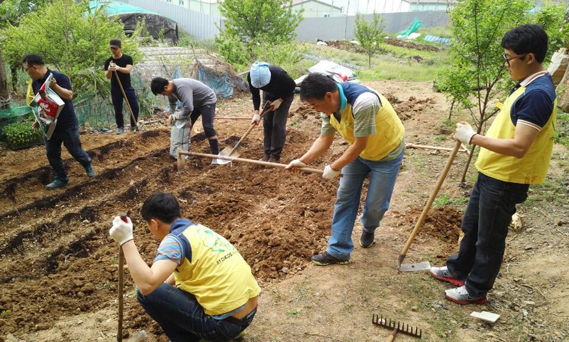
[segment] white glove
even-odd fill
[[[473,136],[477,134],[468,123],[464,122],[462,123],[457,123],[457,128],[454,135],[455,139],[459,140],[463,143],[467,145],[471,143],[470,142]]]
[[[296,168],[300,168],[305,167],[308,165],[300,160],[300,159],[296,159],[292,161],[285,167],[285,169],[290,170]]]
[[[258,125],[260,121],[260,115],[258,114],[254,114],[252,119],[251,124],[253,124]]]
[[[330,180],[335,178],[340,175],[340,171],[333,170],[330,165],[327,165],[324,170],[322,177],[326,179],[330,179]]]
[[[128,222],[124,222],[120,217],[121,216],[116,216],[113,221],[113,225],[109,232],[109,233],[114,240],[118,242],[121,246],[125,243],[133,239],[133,225],[131,220],[127,217]]]

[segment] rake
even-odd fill
[[[390,342],[394,340],[397,333],[401,333],[418,338],[422,338],[422,330],[417,327],[410,326],[410,325],[403,322],[396,321],[382,317],[373,313],[372,319],[372,323],[379,326],[392,330],[392,332],[385,342]]]

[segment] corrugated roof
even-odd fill
[[[98,0],[88,2],[91,8],[97,8],[105,6],[107,11],[109,15],[116,15],[134,13],[140,13],[160,15],[158,13],[151,11],[138,7],[119,1],[112,1],[104,0],[102,1]]]

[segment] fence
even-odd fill
[[[124,0],[124,2],[158,13],[177,22],[180,28],[198,40],[213,39],[219,34],[218,26],[224,28],[224,20],[218,17],[214,17],[176,5],[162,1],[154,0]],[[305,18],[296,29],[296,41],[313,41],[317,39],[332,40],[353,39],[355,16]],[[412,22],[415,17],[422,21],[422,27],[445,26],[450,22],[448,15],[445,11],[428,11],[426,12],[413,12],[383,13],[386,25],[386,33],[392,33],[402,31]],[[369,19],[372,15],[366,15]]]

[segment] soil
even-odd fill
[[[144,132],[121,135],[87,134],[82,136],[83,147],[94,158],[95,178],[88,178],[80,165],[64,154],[71,181],[65,189],[48,191],[43,187],[51,178],[42,146],[16,152],[0,150],[0,225],[0,340],[67,341],[116,341],[118,249],[108,235],[111,219],[120,212],[127,210],[135,225],[135,242],[146,262],[151,263],[159,243],[148,232],[138,213],[145,198],[156,191],[172,192],[179,198],[183,215],[212,228],[233,243],[248,262],[263,289],[258,314],[244,341],[383,341],[389,332],[369,323],[373,312],[423,328],[426,341],[561,341],[568,337],[569,275],[566,264],[569,239],[568,224],[555,225],[569,214],[569,204],[560,200],[535,201],[519,209],[526,217],[522,231],[509,237],[503,269],[487,305],[463,307],[446,302],[442,294],[447,285],[431,279],[427,273],[399,274],[394,265],[448,157],[448,153],[422,150],[407,150],[390,208],[376,234],[376,244],[367,250],[356,246],[349,266],[318,267],[310,264],[310,257],[326,248],[338,181],[327,181],[313,174],[290,174],[282,170],[235,162],[228,166],[211,166],[209,160],[191,157],[184,172],[176,173],[175,160],[168,155],[169,135],[167,128],[159,124],[145,128]],[[435,140],[450,107],[443,95],[432,92],[430,83],[392,82],[366,83],[386,95],[406,125],[406,142],[453,147],[450,140]],[[408,261],[428,260],[433,264],[442,264],[449,254],[456,252],[461,215],[465,204],[434,207],[407,255]],[[288,124],[288,135],[281,160],[284,164],[306,152],[319,133],[320,121],[312,109],[294,99]],[[124,338],[145,329],[151,341],[168,341],[160,329],[137,304],[134,284],[126,268]],[[466,155],[460,153],[439,193],[459,202],[469,191],[457,186]],[[217,121],[216,126],[222,147],[233,145],[249,126],[248,120]],[[241,157],[255,159],[262,157],[262,128],[255,129],[240,147]],[[221,103],[217,114],[221,116],[249,116],[251,101],[244,97]],[[310,166],[321,169],[348,147],[338,136],[330,150]],[[469,318],[472,310],[499,312],[503,317],[492,327]],[[209,146],[199,124],[190,149],[209,154]],[[552,161],[551,173],[554,185],[566,176],[560,157]],[[352,236],[356,242],[363,227],[358,219]],[[566,149],[556,146],[558,156],[567,156]],[[397,341],[412,341],[408,337],[398,336]]]
[[[405,41],[400,39],[388,38],[384,40],[388,44],[417,50],[426,51],[432,51],[437,52],[441,50],[442,49],[435,46],[424,44],[420,44],[415,42]]]

